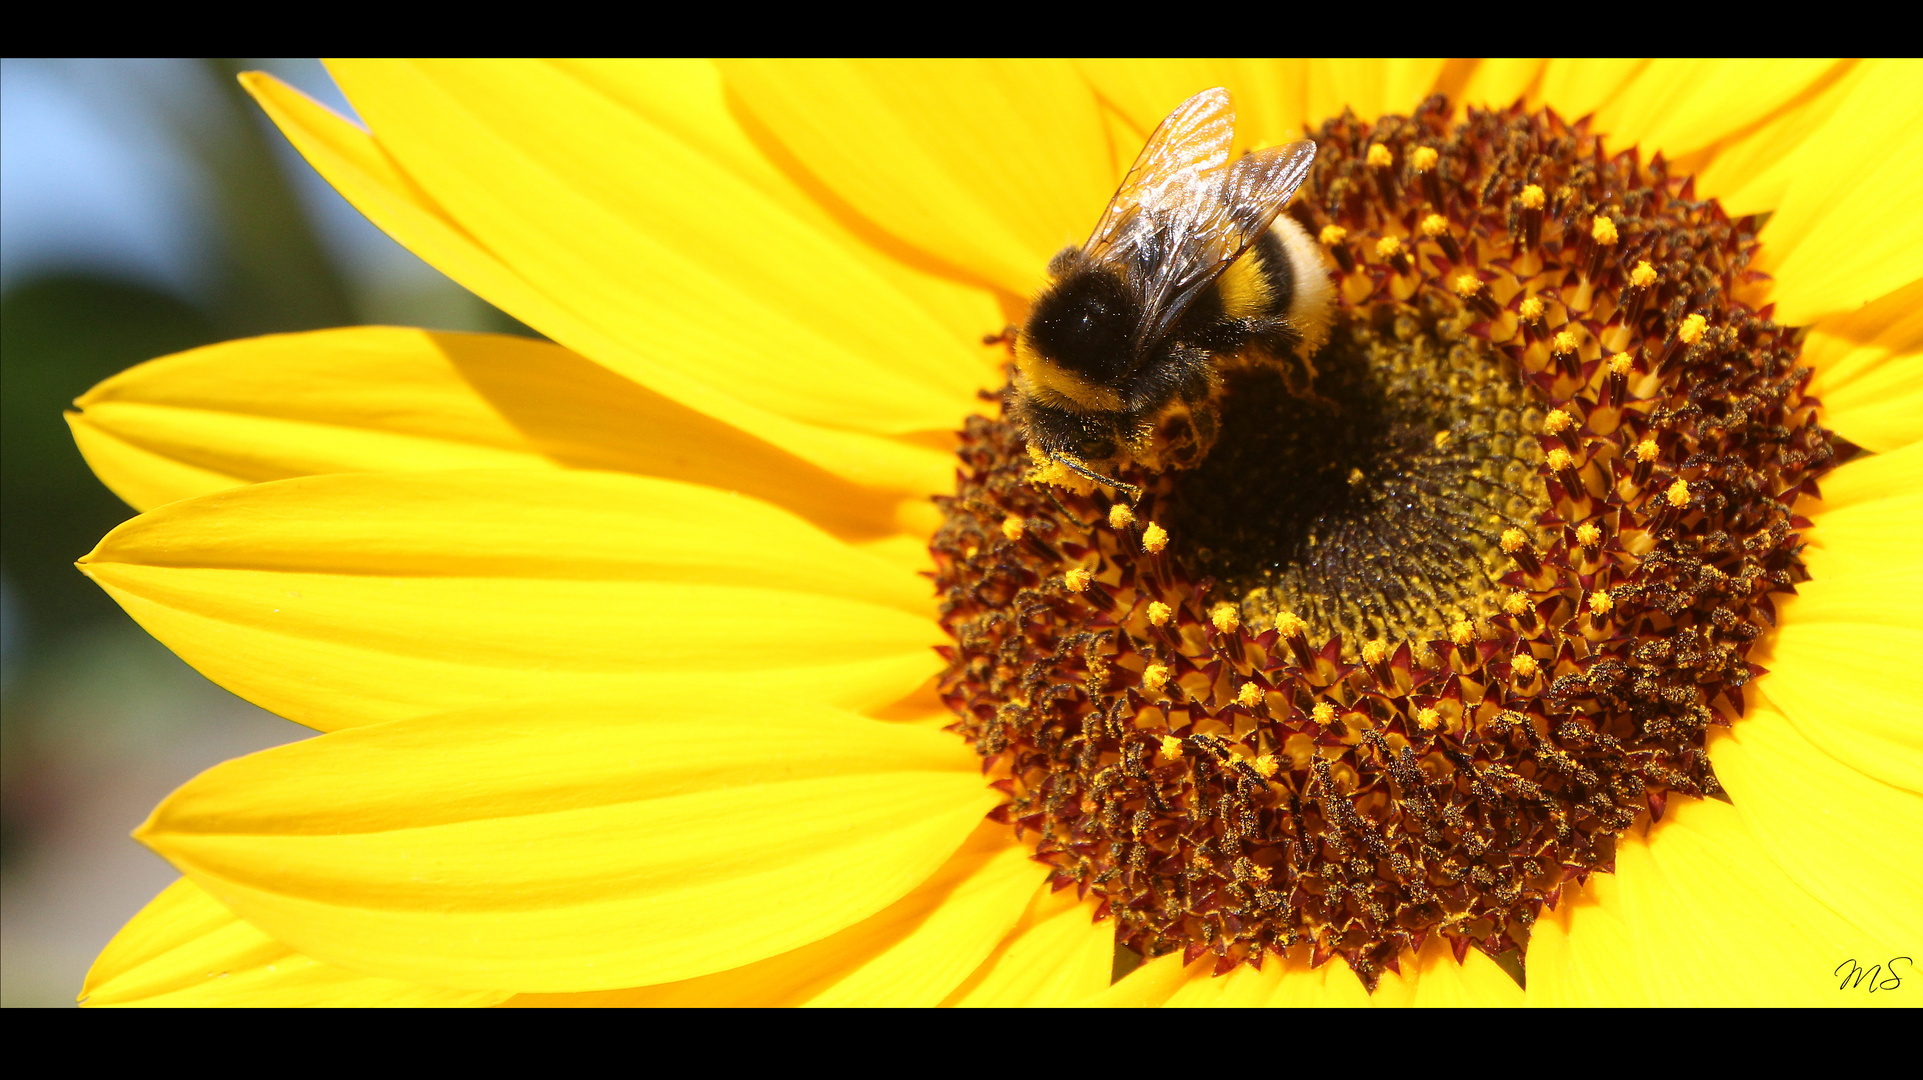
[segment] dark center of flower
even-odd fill
[[[1774,615],[1767,595],[1804,578],[1792,504],[1837,457],[1804,392],[1796,338],[1760,310],[1753,220],[1732,221],[1656,158],[1605,154],[1599,138],[1548,113],[1475,111],[1453,128],[1440,98],[1371,125],[1347,115],[1322,126],[1314,173],[1290,212],[1325,244],[1337,277],[1339,311],[1309,394],[1260,369],[1231,374],[1217,446],[1194,470],[1121,476],[1147,489],[1139,505],[1035,464],[1012,422],[975,418],[964,431],[959,486],[932,546],[951,646],[943,694],[1007,801],[996,813],[1032,842],[1057,886],[1097,894],[1122,956],[1214,955],[1217,973],[1301,946],[1316,965],[1340,954],[1367,986],[1433,934],[1496,957],[1519,976],[1531,924],[1567,884],[1613,868],[1615,838],[1641,818],[1660,819],[1669,796],[1719,793],[1704,747],[1706,729],[1741,715],[1749,649]]]

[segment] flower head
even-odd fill
[[[1754,93],[1659,106],[1660,72],[1594,67],[1307,68],[1287,101],[1222,75],[1154,66],[341,65],[336,72],[371,134],[260,77],[248,85],[307,158],[381,227],[555,343],[374,328],[261,339],[165,358],[107,381],[81,400],[74,432],[101,477],[146,513],[106,538],[83,566],[152,632],[223,685],[328,734],[212,769],[162,804],[140,835],[187,873],[109,946],[89,980],[90,1001],[496,1002],[518,993],[630,1002],[1045,1002],[1184,999],[1359,1000],[1368,974],[1377,1000],[1522,998],[1488,932],[1458,921],[1419,940],[1280,941],[1259,970],[1200,925],[1157,920],[1157,874],[1253,904],[1319,858],[1342,889],[1361,888],[1377,804],[1449,773],[1465,788],[1463,827],[1439,819],[1436,852],[1464,853],[1501,806],[1556,836],[1548,773],[1458,752],[1470,736],[1624,781],[1565,812],[1578,862],[1513,866],[1538,897],[1569,864],[1553,906],[1501,901],[1513,882],[1464,860],[1459,887],[1527,948],[1528,996],[1545,1000],[1815,1000],[1839,960],[1911,937],[1919,772],[1904,657],[1923,642],[1906,513],[1918,482],[1913,214],[1919,96],[1902,64],[1727,69]],[[978,343],[1019,312],[1054,247],[1092,222],[1138,136],[1190,92],[1226,83],[1239,95],[1249,143],[1270,146],[1337,119],[1351,170],[1316,190],[1331,219],[1311,231],[1347,283],[1346,310],[1446,302],[1411,329],[1354,319],[1331,346],[1387,372],[1417,351],[1453,420],[1412,432],[1404,462],[1454,470],[1445,503],[1481,484],[1497,521],[1465,521],[1463,567],[1422,580],[1502,588],[1375,607],[1278,572],[1264,601],[1198,591],[1235,521],[1159,492],[1149,513],[1030,478],[1036,464],[1012,449],[968,484],[1007,483],[970,505],[941,432],[965,428],[965,454],[1008,443],[993,401],[1006,353]],[[1516,109],[1596,149],[1596,162],[1643,176],[1663,149],[1669,197],[1772,218],[1720,222],[1748,261],[1709,283],[1647,250],[1660,207],[1597,202],[1576,180],[1530,181],[1477,205],[1445,111],[1423,129],[1398,85]],[[1651,752],[1595,719],[1639,693],[1640,667],[1714,675]],[[1277,805],[1349,845],[1344,853],[1233,848],[1279,821]],[[1740,570],[1755,536],[1807,564],[1794,596]],[[1128,711],[1052,728],[1025,718],[1038,688],[1063,703],[1120,701]],[[1526,695],[1610,744],[1476,708],[1493,694]],[[1040,651],[1067,611],[1091,637],[1062,646],[1058,681],[1022,686]],[[1462,232],[1383,227],[1386,200],[1428,200]],[[1176,841],[1208,782],[1233,795],[1206,843]],[[1167,778],[1165,805],[1091,786],[1105,767]],[[1405,475],[1357,466],[1324,476],[1331,498],[1362,498]],[[1808,324],[1799,352],[1741,388],[1705,374],[1743,369]],[[958,716],[929,691],[956,664],[983,671]],[[1876,454],[1821,476],[1823,427]],[[1657,549],[1682,608],[1624,576]],[[1646,660],[1635,651],[1688,611],[1701,632]],[[1144,893],[1094,880],[1142,848]],[[1235,726],[1173,724],[1219,692]],[[1117,927],[1150,959],[1115,984]],[[1042,780],[1077,773],[1073,742],[1096,748],[1086,788]],[[1098,852],[1057,826],[1079,814],[1105,829]],[[1579,402],[1564,430],[1543,432],[1541,404]],[[942,609],[918,575],[935,536]],[[1466,294],[1443,239],[1483,274]],[[1732,802],[1688,797],[1712,774]],[[1284,386],[1275,409],[1319,408]],[[1637,549],[1667,527],[1689,544]],[[1783,386],[1766,408],[1735,392]]]

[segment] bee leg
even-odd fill
[[[1307,355],[1301,333],[1285,319],[1273,318],[1260,321],[1255,340],[1274,361],[1282,375],[1285,386],[1291,395],[1308,402],[1332,414],[1342,411],[1337,403],[1315,392],[1314,385],[1317,373],[1312,356]]]
[[[984,335],[982,339],[983,346],[988,347],[999,345],[1013,346],[1018,330],[1017,326],[1011,323],[1007,325],[999,332]]]

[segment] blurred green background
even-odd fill
[[[92,477],[69,436],[61,411],[93,383],[144,360],[212,342],[257,334],[374,323],[522,333],[529,331],[420,262],[367,223],[300,160],[239,88],[235,74],[264,68],[350,117],[352,112],[317,60],[21,60],[0,63],[0,434],[0,909],[0,1005],[71,1005],[92,958],[126,919],[176,876],[126,835],[169,790],[220,760],[312,734],[223,692],[178,661],[73,568],[73,562],[132,511]]]

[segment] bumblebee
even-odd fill
[[[1189,98],[1156,127],[1084,245],[1063,249],[1048,265],[1049,280],[1014,339],[1015,367],[1010,411],[1026,433],[1031,452],[1135,497],[1140,490],[1096,470],[1105,464],[1135,462],[1152,472],[1193,467],[1216,441],[1223,372],[1237,365],[1278,364],[1293,392],[1312,397],[1312,357],[1326,338],[1333,289],[1318,246],[1300,225],[1280,212],[1309,173],[1316,145],[1306,140],[1230,158],[1235,116],[1228,90],[1216,87]]]

